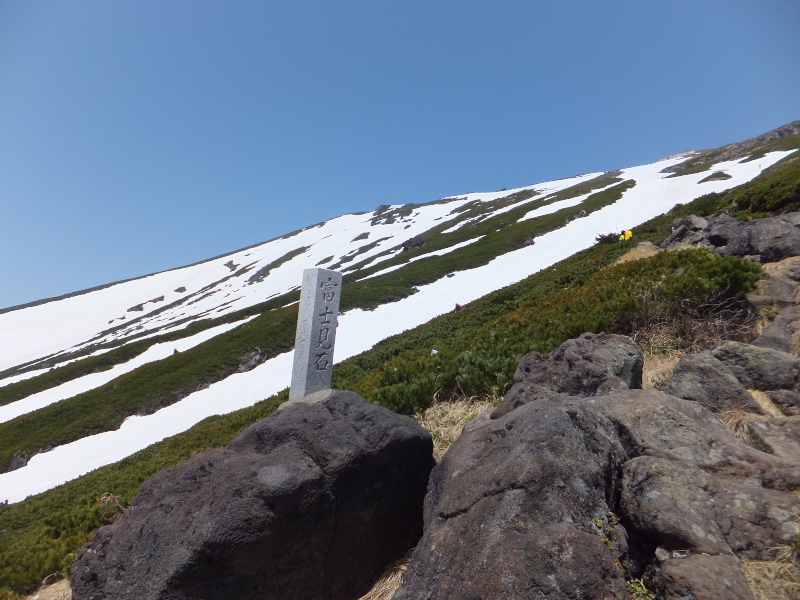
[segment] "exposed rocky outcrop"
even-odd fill
[[[800,352],[800,308],[795,306],[789,306],[781,311],[775,320],[757,339],[753,341],[753,345],[774,349],[796,355]]]
[[[800,464],[800,417],[794,416],[786,418],[772,418],[752,420],[749,424],[749,433],[753,441],[753,446],[774,455]]]
[[[767,392],[765,392],[770,401],[777,406],[782,413],[787,416],[796,416],[800,415],[800,393],[789,390],[776,390]]]
[[[755,290],[748,295],[748,300],[757,307],[773,305],[782,306],[795,305],[800,299],[800,257],[791,257],[778,262],[762,265],[763,279],[757,282]]]
[[[8,469],[9,472],[19,469],[26,466],[28,462],[28,458],[23,454],[19,451],[15,451],[13,455]]]
[[[653,256],[661,250],[651,242],[647,241],[643,241],[638,243],[636,248],[631,250],[617,260],[616,264],[622,264],[639,260]]]
[[[402,248],[401,252],[405,252],[422,246],[426,243],[424,239],[420,236],[416,236],[403,242],[401,246]]]
[[[522,359],[513,386],[502,404],[469,424],[432,473],[425,502],[425,530],[395,600],[499,598],[509,599],[626,598],[625,579],[641,576],[659,598],[754,598],[739,565],[742,559],[768,559],[771,547],[793,542],[795,512],[800,506],[800,456],[794,456],[795,419],[773,420],[758,416],[760,445],[782,444],[779,452],[765,453],[738,440],[706,406],[721,413],[728,407],[757,409],[739,376],[752,383],[763,380],[753,370],[762,367],[761,360],[725,361],[708,354],[684,361],[672,390],[689,390],[696,402],[652,390],[635,389],[642,380],[638,350],[628,338],[599,334],[571,340],[546,357],[533,353]],[[722,345],[721,357],[752,357],[750,350]],[[703,373],[709,374],[714,383],[703,386]],[[711,397],[720,392],[727,394],[723,399]]]
[[[533,352],[522,358],[504,402],[469,423],[432,472],[431,437],[409,419],[368,404],[352,392],[323,392],[283,405],[275,415],[248,428],[225,449],[210,451],[151,478],[120,521],[99,531],[72,567],[76,600],[107,598],[131,599],[308,598],[355,600],[388,562],[419,540],[395,600],[559,599],[628,599],[627,582],[640,577],[658,598],[754,600],[740,562],[771,559],[773,548],[797,543],[795,521],[800,505],[800,359],[777,348],[725,341],[710,351],[681,359],[666,392],[641,389],[643,354],[629,337],[600,333],[569,340],[547,355]],[[722,422],[730,413],[746,414],[745,435],[734,436]]]
[[[116,600],[256,598],[330,599],[351,600],[365,591],[386,563],[415,543],[422,531],[422,498],[433,461],[431,436],[411,419],[370,404],[353,392],[326,392],[309,399],[317,402],[296,401],[244,431],[226,448],[200,453],[182,465],[161,472],[150,478],[123,517],[113,525],[102,528],[80,552],[72,571],[73,597],[77,600],[112,598]]]
[[[688,245],[711,247],[724,256],[752,257],[763,263],[770,263],[780,261],[790,257],[800,256],[800,213],[795,212],[767,218],[750,221],[740,221],[726,214],[708,219],[692,215],[681,219],[677,219],[672,223],[673,231],[669,238],[664,242],[663,247],[672,248]]]
[[[591,396],[608,392],[614,389],[641,388],[642,378],[643,355],[638,347],[630,338],[621,335],[584,333],[578,338],[567,341],[547,356],[534,351],[522,358],[515,373],[512,386],[502,403],[495,412],[495,418],[533,399],[544,397],[556,397],[563,394],[575,396]]]
[[[778,389],[800,391],[800,358],[778,350],[732,341],[727,341],[718,345],[712,352],[713,356],[726,365],[740,382],[749,389],[753,389],[766,391]]]
[[[265,352],[259,348],[254,348],[256,349],[246,352],[240,361],[237,371],[240,373],[249,371],[264,363],[269,357],[268,353]]]
[[[675,368],[672,378],[666,392],[680,398],[698,402],[713,413],[722,413],[740,408],[762,414],[761,407],[725,364],[710,354],[695,354],[682,357]]]
[[[609,524],[607,514],[612,510],[609,483],[614,481],[625,458],[624,447],[612,433],[614,424],[579,398],[531,401],[493,420],[486,413],[465,430],[434,470],[425,503],[425,533],[412,558],[406,578],[394,600],[490,598],[624,598],[626,577],[616,562],[627,553],[610,549],[600,537],[608,526],[614,538],[625,540],[625,529]]]

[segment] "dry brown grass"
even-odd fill
[[[746,577],[756,600],[797,600],[800,596],[800,567],[796,564],[790,562],[766,561],[747,561],[742,564],[742,570]]]
[[[765,418],[764,416],[755,414],[741,409],[737,409],[729,411],[722,415],[721,419],[723,423],[736,438],[748,445],[752,445],[752,438],[750,432],[750,423],[757,420]]]
[[[411,558],[411,551],[388,566],[384,573],[368,593],[358,600],[391,600],[399,588],[401,584]]]
[[[643,377],[643,389],[664,389],[669,383],[671,379],[675,368],[683,353],[677,353],[672,355],[661,355],[649,354],[644,356]]]
[[[774,561],[747,561],[742,565],[742,569],[754,594],[756,600],[797,600],[800,596],[800,514],[796,514],[794,523],[795,527],[795,536],[790,545],[783,545],[773,549]]]
[[[750,389],[749,392],[766,414],[772,417],[785,417],[785,416],[778,406],[762,391]]]
[[[749,392],[766,414],[762,415],[757,414],[741,409],[736,409],[725,413],[721,418],[726,427],[740,440],[746,444],[752,445],[752,437],[750,431],[750,424],[756,421],[772,417],[775,418],[785,418],[779,407],[762,391],[750,389]]]
[[[414,417],[421,425],[431,433],[434,443],[434,455],[437,461],[441,458],[453,442],[459,437],[464,426],[487,409],[499,404],[502,398],[487,396],[476,396],[436,403],[421,413],[417,413]]]
[[[40,589],[32,595],[26,598],[26,600],[71,600],[72,594],[69,579],[62,579],[54,583],[47,583],[49,576],[45,581]]]
[[[740,340],[744,337],[752,337],[752,331],[757,322],[756,316],[744,309],[727,309],[721,306],[709,312],[703,312],[687,305],[686,310],[673,310],[666,312],[654,311],[629,323],[624,328],[642,351],[644,356],[643,383],[644,388],[664,389],[668,384],[681,357],[685,355],[712,349],[723,339],[735,339]]]

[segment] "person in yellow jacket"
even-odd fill
[[[632,231],[630,230],[625,230],[620,236],[619,240],[622,241],[627,241],[631,239],[633,235]]]

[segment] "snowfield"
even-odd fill
[[[176,351],[183,352],[216,336],[251,320],[256,317],[251,317],[241,321],[208,329],[193,336],[169,342],[155,344],[140,355],[125,363],[117,365],[108,370],[83,376],[58,386],[29,396],[20,400],[4,406],[0,406],[0,423],[6,422],[19,416],[39,409],[58,401],[72,397],[100,386],[147,363],[168,357]]]
[[[120,339],[142,330],[155,332],[177,318],[211,316],[259,303],[271,296],[291,290],[301,282],[301,271],[332,255],[337,259],[381,238],[392,238],[357,257],[354,262],[369,258],[458,215],[451,211],[471,201],[488,202],[528,188],[554,192],[598,176],[592,174],[508,191],[453,197],[446,202],[416,207],[414,214],[390,224],[371,225],[372,214],[346,215],[286,237],[206,262],[111,286],[101,290],[0,315],[0,370],[87,345],[93,339]],[[754,162],[721,162],[706,172],[667,179],[660,171],[685,159],[677,158],[622,170],[621,178],[637,181],[617,202],[537,238],[534,245],[500,255],[485,266],[454,273],[422,287],[408,298],[367,311],[356,309],[340,315],[335,358],[338,362],[365,351],[387,337],[415,327],[455,308],[527,277],[594,244],[597,235],[631,228],[706,193],[720,192],[748,181],[791,152],[773,152]],[[289,386],[293,353],[289,352],[269,360],[250,372],[235,374],[150,415],[129,417],[118,430],[94,435],[34,456],[24,468],[0,475],[0,501],[17,502],[123,458],[169,436],[183,432],[206,417],[243,409]],[[156,345],[139,357],[107,372],[90,375],[0,408],[1,422],[95,387],[146,362],[192,346],[241,324],[237,323],[216,328],[179,341]],[[248,280],[259,269],[301,247],[308,249],[276,267],[263,281],[249,285]],[[589,194],[531,211],[522,218],[527,219],[581,203]],[[697,184],[714,171],[725,171],[732,179]],[[164,295],[163,301],[145,304],[142,311],[127,311],[132,306]],[[456,250],[452,248],[420,256],[416,260]],[[126,328],[104,334],[107,328],[123,323]],[[235,274],[246,265],[253,265],[247,273]],[[369,233],[368,239],[353,240],[362,233]],[[385,268],[384,274],[406,265]],[[130,319],[145,317],[131,326]],[[161,311],[157,310],[172,303],[176,305]],[[458,245],[474,243],[478,237]]]

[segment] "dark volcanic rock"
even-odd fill
[[[501,598],[508,600],[544,597],[552,600],[587,598],[626,598],[620,587],[625,576],[642,576],[666,598],[679,598],[685,589],[703,590],[708,598],[750,598],[737,562],[742,559],[769,559],[770,548],[793,540],[793,515],[800,505],[800,499],[790,492],[800,489],[800,464],[751,449],[737,440],[712,414],[697,404],[653,390],[628,390],[603,397],[542,399],[521,406],[494,420],[485,414],[468,427],[433,471],[425,506],[425,534],[414,552],[405,580],[395,600]],[[704,570],[704,553],[713,558]]]
[[[8,470],[10,472],[27,466],[28,460],[25,455],[18,451],[13,454]]]
[[[709,412],[696,403],[678,399],[653,390],[623,392],[610,396],[587,400],[599,408],[616,426],[627,452],[632,458],[623,468],[620,516],[626,527],[631,545],[642,547],[645,554],[653,552],[652,547],[656,544],[673,555],[688,549],[690,556],[697,552],[727,554],[732,553],[740,559],[769,560],[770,548],[790,542],[794,536],[793,514],[800,506],[800,463],[759,452],[739,441]],[[708,598],[726,598],[721,591]],[[660,509],[649,507],[648,502],[660,503]]]
[[[681,224],[674,228],[671,234],[663,244],[663,248],[671,248],[682,244],[701,245],[707,236],[703,232],[690,229],[690,228],[685,225]]]
[[[781,389],[800,391],[800,358],[778,350],[731,341],[727,341],[717,346],[712,352],[713,356],[728,366],[740,382],[748,388],[767,391]]]
[[[699,468],[687,462],[649,456],[641,456],[626,462],[623,470],[622,505],[624,514],[629,515],[631,524],[636,531],[648,537],[651,543],[686,551],[716,554],[731,554],[730,550],[716,522],[714,512],[706,509],[713,504],[708,491],[712,477]]]
[[[767,450],[774,442],[774,456],[742,443],[702,404],[651,390],[623,389],[637,381],[635,353],[620,351],[629,344],[618,336],[582,336],[563,345],[549,357],[533,354],[522,359],[511,392],[497,409],[486,412],[469,424],[433,471],[425,501],[425,533],[414,552],[403,583],[394,600],[548,599],[625,598],[624,579],[640,577],[663,598],[752,599],[748,585],[738,565],[742,559],[770,560],[772,548],[794,540],[794,516],[800,505],[800,457],[794,457],[795,419],[756,419],[765,426],[753,434]],[[714,384],[733,396],[742,391],[726,368],[707,355],[691,373],[699,379],[707,371],[719,380]],[[748,355],[749,350],[727,348],[728,355]],[[725,403],[710,403],[721,411]]]
[[[749,432],[754,441],[755,446],[779,457],[796,462],[800,465],[800,416],[795,417],[758,419],[749,423]]]
[[[739,256],[760,255],[762,262],[775,262],[791,256],[796,256],[800,254],[800,230],[789,221],[778,217],[773,217],[746,222],[737,221],[729,217],[719,217],[714,220],[709,233],[709,240],[712,245],[719,247],[721,254]]]
[[[652,590],[656,593],[658,598],[666,600],[703,600],[707,599],[732,600],[755,600],[747,581],[739,566],[739,562],[734,556],[721,556],[694,555],[684,558],[674,558],[668,559],[649,572],[647,578]]]
[[[606,393],[614,388],[641,388],[642,380],[643,355],[634,342],[626,336],[602,333],[598,334],[586,333],[577,338],[566,341],[549,355],[544,356],[537,352],[532,352],[522,358],[515,373],[512,387],[503,402],[517,407],[536,398],[555,397],[560,394],[576,396],[592,396],[598,393]],[[497,410],[497,417],[509,410],[508,406],[501,405]]]
[[[706,229],[708,227],[709,223],[707,219],[695,215],[691,215],[686,217],[674,220],[672,224],[673,229],[683,226],[692,231],[698,231]]]
[[[583,406],[579,399],[543,400],[522,406],[500,418],[484,420],[464,433],[434,469],[425,502],[425,535],[414,553],[406,578],[394,600],[431,600],[552,598],[625,598],[624,571],[614,562],[620,557],[603,543],[595,519],[606,523],[612,484],[626,455],[620,443],[613,436],[613,425],[599,412]]]
[[[745,226],[745,222],[736,219],[727,215],[721,215],[711,220],[710,226],[708,232],[708,239],[711,244],[716,247],[723,247],[728,245],[734,237],[738,235],[740,230]]]
[[[723,363],[709,354],[695,354],[682,357],[676,367],[672,378],[667,389],[667,393],[677,397],[698,402],[713,412],[722,413],[735,409],[744,409],[758,413],[763,412],[759,404],[736,378],[731,370]]]
[[[749,222],[746,228],[750,232],[749,240],[752,247],[755,251],[749,254],[759,254],[763,263],[776,262],[789,257],[800,255],[800,230],[788,220],[780,217],[772,217]]]
[[[668,239],[664,242],[663,246],[667,248],[682,244],[699,244],[707,238],[707,234],[703,232],[710,224],[705,218],[692,215],[687,217],[674,220],[672,224],[672,232]]]
[[[699,245],[711,245],[717,248],[722,255],[759,257],[762,263],[769,263],[800,255],[800,214],[796,213],[749,221],[740,221],[726,214],[707,220],[693,215],[673,222],[673,232],[665,242],[663,247],[669,247],[684,243]]]
[[[423,246],[426,242],[422,237],[418,236],[411,238],[402,243],[402,252],[405,252],[415,248]]]
[[[796,416],[800,415],[800,393],[789,390],[776,390],[765,392],[771,401],[780,409],[782,413],[788,416]]]
[[[242,432],[227,448],[200,453],[182,465],[161,472],[150,478],[118,523],[102,528],[81,551],[71,573],[74,600],[103,599],[134,599],[195,600],[271,598],[351,600],[366,591],[388,561],[413,545],[421,533],[423,493],[433,462],[431,436],[411,419],[367,403],[354,393],[339,391],[316,397],[317,403],[295,402]]]
[[[798,348],[800,340],[800,308],[792,306],[783,309],[775,320],[764,332],[759,338],[752,342],[753,345],[779,350],[783,352],[795,354]]]

